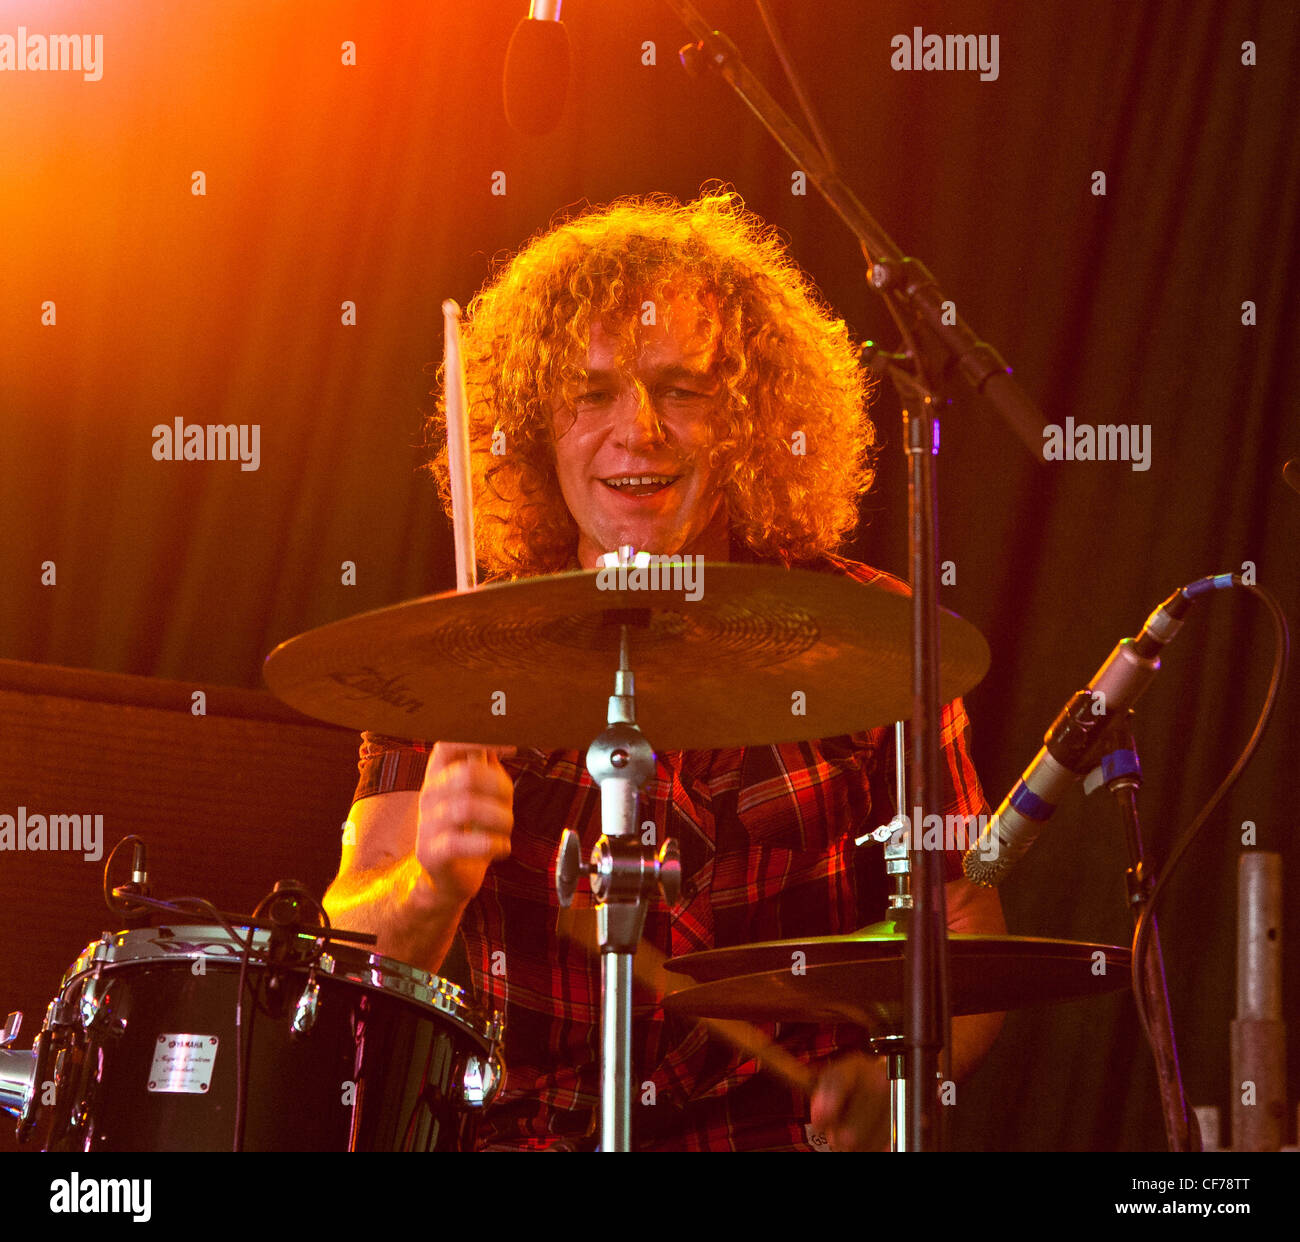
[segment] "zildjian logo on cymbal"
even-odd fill
[[[399,677],[385,678],[380,672],[369,666],[364,666],[354,671],[331,673],[330,678],[341,685],[349,687],[356,692],[352,697],[356,699],[375,698],[394,706],[404,708],[411,714],[423,708],[424,702],[399,685]]]

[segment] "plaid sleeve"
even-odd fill
[[[418,791],[421,787],[428,758],[434,747],[433,742],[402,739],[366,732],[361,734],[358,765],[359,779],[353,798],[353,804],[369,796],[397,791]]]
[[[971,826],[977,822],[973,817],[988,813],[989,809],[969,752],[970,724],[963,702],[959,698],[942,707],[940,727],[940,764],[945,816],[963,816]],[[963,877],[962,862],[964,845],[944,851],[945,881],[959,880]],[[967,828],[968,838],[971,842],[978,833],[978,827],[972,832]]]

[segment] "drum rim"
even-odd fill
[[[316,973],[414,1004],[452,1019],[488,1051],[501,1041],[500,1018],[487,1019],[467,998],[464,987],[407,963],[351,946],[335,944],[322,951],[315,965]],[[79,983],[101,971],[114,971],[131,965],[204,962],[215,962],[225,969],[239,968],[241,952],[216,954],[192,950],[169,952],[156,947],[170,939],[182,942],[213,942],[235,947],[227,929],[217,924],[167,924],[156,927],[105,933],[90,943],[65,972],[58,992],[62,998]],[[255,929],[255,947],[262,951],[270,940],[270,931]],[[248,925],[232,923],[237,932],[248,934]],[[293,967],[305,975],[309,968],[305,962]],[[261,965],[261,960],[254,956],[251,965]]]

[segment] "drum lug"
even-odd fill
[[[319,1002],[319,984],[313,972],[297,1002],[291,1026],[293,1033],[299,1035],[306,1035],[312,1030],[316,1022]]]
[[[71,1028],[75,1028],[79,1023],[77,1009],[69,999],[61,996],[50,1002],[46,1009],[45,1027],[51,1030],[65,1031]]]
[[[485,1057],[473,1053],[467,1060],[462,1082],[462,1093],[466,1104],[475,1109],[485,1107],[493,1101],[503,1083],[505,1070],[499,1051],[494,1050]]]
[[[467,1104],[473,1108],[482,1108],[491,1103],[498,1093],[504,1081],[505,1067],[501,1052],[501,1048],[505,1030],[505,1018],[501,1012],[494,1010],[486,1024],[486,1030],[490,1050],[485,1058],[472,1053],[467,1061],[462,1083],[462,1093]]]
[[[90,1031],[110,1015],[111,1011],[107,1005],[107,990],[100,991],[100,970],[97,966],[94,974],[82,989],[78,1006],[80,1021],[83,1029]]]

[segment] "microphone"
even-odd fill
[[[507,120],[515,131],[538,137],[556,128],[563,110],[570,71],[570,47],[568,33],[560,19],[562,0],[531,0],[529,16],[518,22],[508,45],[503,76],[503,102]]]
[[[1180,629],[1186,613],[1198,597],[1212,590],[1231,588],[1240,582],[1236,575],[1226,574],[1201,579],[1175,592],[1151,613],[1137,637],[1122,639],[1087,686],[1072,697],[1045,735],[1043,746],[963,858],[963,869],[969,881],[989,887],[996,886],[1036,839],[1071,785],[1095,767],[1103,735],[1111,721],[1133,707],[1160,667],[1159,654]]]
[[[149,880],[146,844],[142,838],[128,837],[119,842],[119,846],[127,840],[134,840],[130,883],[115,888],[112,895],[117,904],[110,900],[107,907],[116,914],[121,914],[123,925],[132,930],[150,926],[151,914],[148,906],[131,902],[132,896],[147,899],[152,895]]]
[[[145,842],[141,839],[135,842],[133,849],[132,876],[132,891],[143,896],[150,896],[150,890],[148,884],[147,853]]]

